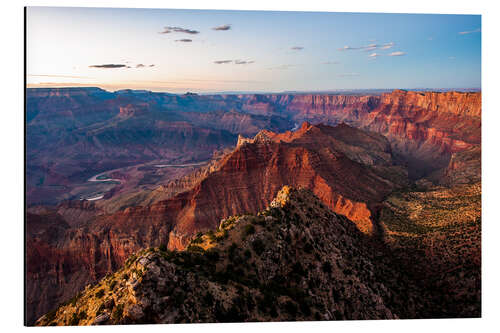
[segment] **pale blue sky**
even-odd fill
[[[250,91],[264,91],[352,89],[383,88],[481,88],[481,17],[477,15],[436,15],[240,11],[199,11],[195,10],[29,7],[27,13],[27,71],[29,86],[68,86],[85,85],[98,86],[111,90],[126,88],[173,92]],[[161,34],[165,27],[178,27],[200,33],[173,32]],[[117,68],[88,67],[102,64],[115,64]],[[230,25],[230,30],[212,30],[223,25]],[[175,41],[190,38],[191,42]],[[231,59],[229,63],[214,63]]]

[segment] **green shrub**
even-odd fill
[[[74,326],[78,325],[80,321],[85,319],[87,318],[87,314],[86,311],[83,310],[79,312],[74,312],[71,317],[67,325]]]
[[[246,236],[250,235],[255,233],[255,227],[251,224],[249,224],[245,226],[243,230],[243,234]]]
[[[330,262],[326,261],[322,264],[322,268],[323,272],[327,273],[331,273],[332,269],[332,264],[331,266]]]
[[[76,306],[76,304],[79,298],[80,298],[82,294],[81,292],[79,293],[72,298],[70,299],[68,303],[72,305],[72,306]]]
[[[296,304],[291,301],[287,301],[284,305],[285,311],[289,313],[292,317],[295,317],[297,314],[298,310]]]
[[[105,306],[103,302],[99,307],[96,313],[97,316],[101,314],[105,310]]]
[[[75,311],[75,313],[73,313],[68,323],[69,326],[74,326],[78,325],[79,321],[78,315]]]
[[[183,292],[181,291],[175,291],[172,296],[174,304],[178,307],[182,305],[183,304],[185,300],[185,296]]]
[[[305,300],[303,299],[299,301],[299,307],[301,312],[306,316],[310,316],[311,314],[310,304]]]
[[[220,256],[217,250],[213,249],[209,249],[209,250],[205,252],[205,255],[208,260],[212,262],[217,262],[219,260]]]
[[[296,274],[300,276],[304,276],[306,273],[304,269],[300,263],[298,262],[296,262],[292,267],[292,273]]]
[[[203,248],[197,245],[193,245],[191,244],[187,247],[187,251],[192,252],[204,253],[206,251]]]
[[[130,256],[129,256],[125,263],[125,267],[127,267],[131,265],[137,258],[138,257],[134,254]]]
[[[314,249],[314,248],[308,241],[304,246],[304,250],[305,252],[311,254]]]
[[[260,256],[265,250],[265,246],[264,242],[260,239],[255,239],[252,243],[252,247],[256,254]]]
[[[87,315],[86,311],[82,310],[83,311],[80,311],[79,315],[79,319],[82,320],[87,319]]]
[[[45,318],[47,322],[51,322],[56,317],[57,309],[50,311],[45,315]]]
[[[209,306],[212,306],[214,302],[214,299],[211,293],[209,292],[211,291],[207,291],[207,292],[203,298],[204,303]]]
[[[112,318],[116,321],[120,321],[123,316],[123,311],[124,305],[122,304],[118,304],[115,308],[112,313]]]
[[[226,238],[227,238],[228,234],[227,230],[223,230],[222,233],[222,235],[220,235],[215,238],[217,242],[218,242]]]
[[[212,242],[216,240],[215,234],[213,230],[211,230],[206,233],[208,234],[206,234],[210,241],[212,241]]]
[[[237,244],[233,242],[228,249],[228,255],[231,261],[235,260],[236,252],[238,248]]]
[[[201,234],[200,236],[198,236],[191,241],[192,244],[199,244],[203,242]]]
[[[105,292],[104,291],[103,289],[99,289],[96,293],[95,295],[97,298],[101,298],[103,297]]]

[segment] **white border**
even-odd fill
[[[338,331],[358,332],[362,331],[417,332],[458,332],[491,331],[500,324],[496,322],[500,297],[498,285],[500,281],[497,256],[499,252],[500,222],[498,210],[500,198],[496,196],[500,187],[499,177],[500,155],[498,148],[499,139],[500,113],[498,97],[500,90],[498,64],[499,46],[498,42],[499,22],[498,7],[494,1],[421,0],[408,2],[399,0],[352,0],[340,2],[310,0],[306,1],[290,0],[275,1],[257,0],[238,3],[226,0],[197,1],[107,0],[88,0],[46,1],[27,0],[21,1],[3,2],[0,12],[2,28],[1,57],[2,61],[0,113],[2,152],[2,176],[0,195],[1,211],[0,215],[2,255],[0,313],[2,317],[0,324],[7,331],[31,329],[22,326],[23,312],[23,240],[22,232],[23,220],[23,116],[23,6],[62,6],[168,8],[262,10],[287,10],[359,12],[482,14],[483,59],[482,63],[483,117],[483,319],[326,322],[229,324],[161,325],[85,328],[89,330],[124,331],[133,332],[137,330],[187,332],[195,331],[212,332],[246,332],[279,330],[300,332],[305,330]],[[68,330],[73,331],[81,328],[59,328],[59,332]]]

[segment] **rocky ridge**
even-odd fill
[[[252,321],[377,319],[415,318],[420,310],[415,299],[420,295],[412,282],[391,265],[383,251],[367,246],[366,237],[346,218],[334,213],[309,191],[303,189],[299,190],[284,186],[266,210],[256,215],[237,216],[222,220],[216,231],[198,235],[184,251],[169,251],[164,247],[143,250],[130,257],[121,269],[92,286],[88,286],[84,291],[57,309],[43,316],[37,321],[36,325],[89,325],[145,323],[182,323]]]
[[[184,249],[196,233],[217,228],[216,221],[235,214],[255,213],[265,208],[272,200],[276,192],[285,184],[311,189],[331,210],[349,217],[363,233],[372,234],[378,231],[372,220],[373,209],[393,190],[406,185],[406,174],[401,167],[393,165],[389,143],[382,136],[375,134],[366,134],[359,130],[343,125],[333,127],[305,123],[298,131],[285,133],[281,135],[267,131],[259,132],[251,142],[237,147],[230,153],[223,156],[216,164],[208,167],[212,170],[187,190],[165,200],[156,202],[150,205],[129,207],[112,214],[100,214],[87,224],[67,230],[59,239],[49,244],[35,236],[29,243],[33,250],[28,256],[36,256],[36,260],[44,262],[43,266],[28,270],[27,288],[30,295],[38,295],[32,301],[47,310],[67,297],[66,289],[80,290],[84,285],[112,272],[122,265],[128,256],[142,248],[167,244],[169,249]],[[65,287],[53,288],[54,284]]]

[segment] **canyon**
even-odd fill
[[[361,237],[399,245],[393,238],[385,239],[390,232],[384,221],[387,198],[412,186],[428,189],[438,186],[453,187],[480,182],[481,159],[481,94],[468,92],[424,92],[397,90],[377,95],[280,94],[244,95],[177,95],[128,90],[111,93],[97,88],[29,89],[27,106],[27,197],[28,201],[26,258],[28,323],[33,323],[39,317],[84,288],[119,269],[131,255],[144,248],[164,247],[170,251],[184,250],[198,233],[216,229],[221,219],[240,214],[255,214],[268,206],[281,188],[286,185],[310,190],[332,213],[343,215]],[[111,170],[119,170],[109,174],[124,181],[120,184],[87,184],[88,178]],[[207,160],[203,166],[187,168],[166,168],[160,173],[155,164],[183,165]],[[95,201],[81,200],[82,195],[103,193],[103,198]]]

